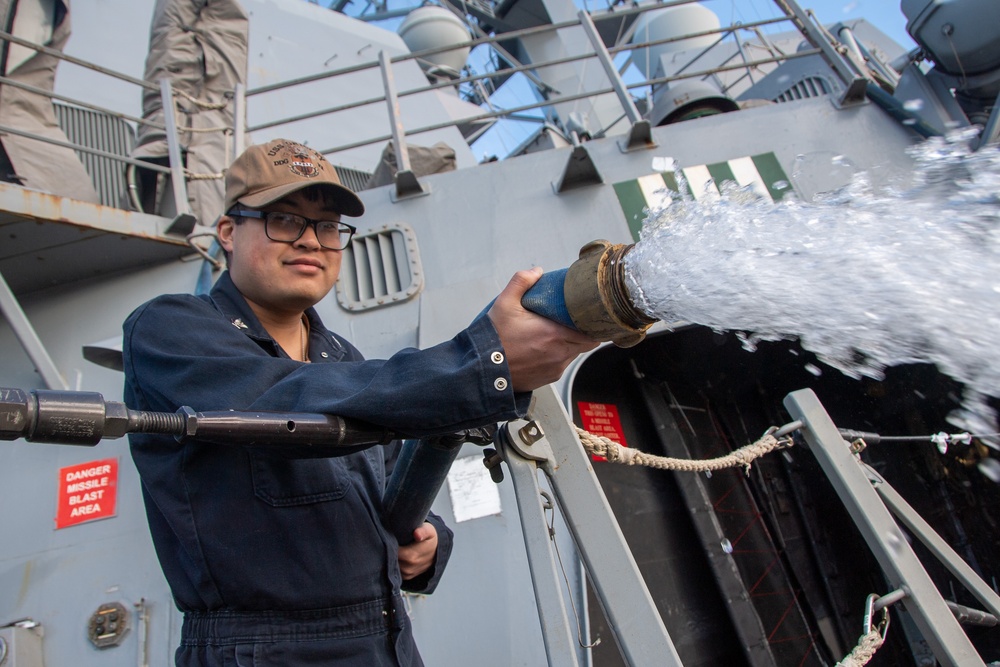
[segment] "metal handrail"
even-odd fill
[[[32,132],[0,125],[0,132],[27,138],[161,173],[170,174],[172,179],[176,209],[180,214],[189,214],[189,207],[186,191],[186,173],[182,160],[178,130],[187,132],[188,128],[178,128],[173,114],[175,99],[169,80],[163,79],[158,83],[148,82],[67,54],[59,50],[21,38],[0,29],[0,42],[7,41],[76,65],[138,86],[147,91],[160,91],[165,122],[161,123],[119,112],[94,104],[23,83],[5,76],[0,76],[0,84],[24,90],[54,100],[62,101],[165,132],[168,152],[168,162],[166,166],[36,134]],[[240,117],[234,117],[234,127],[218,128],[223,132],[241,133]]]
[[[88,147],[43,136],[6,126],[0,124],[0,134],[6,133],[40,141],[62,147],[91,154],[102,157],[119,161],[128,164],[150,170],[169,174],[172,169],[151,162],[143,161]]]
[[[711,35],[719,35],[718,43],[746,29],[759,35],[760,27],[789,21],[808,38],[816,33],[801,25],[803,14],[785,0],[776,0],[779,16],[746,23],[739,23],[667,38],[640,42],[625,42],[609,47],[606,52],[610,55]],[[612,86],[575,94],[547,95],[544,100],[511,108],[487,111],[476,115],[406,130],[404,137],[472,122],[508,117],[530,110],[616,92],[616,85]],[[459,43],[388,57],[389,65],[421,60],[433,55],[460,48],[484,45],[581,26],[581,18],[472,39]],[[734,64],[724,64],[700,71],[676,73],[671,76],[643,80],[625,85],[622,81],[614,82],[629,90],[740,69],[750,70],[763,65],[819,54],[828,59],[833,50],[820,47],[786,55],[747,60]],[[425,93],[440,89],[547,68],[597,57],[597,53],[589,52],[459,78],[420,86],[396,92],[397,98]],[[139,86],[147,90],[160,90],[158,85],[111,70],[18,37],[0,30],[0,41],[6,40]],[[246,98],[330,78],[378,68],[380,62],[373,60],[337,70],[309,75],[259,87],[246,91]],[[386,103],[387,95],[378,96],[269,121],[245,128],[250,132],[345,111],[368,105]],[[0,76],[0,84],[14,86],[160,129],[167,129],[164,125],[131,116],[21,84]],[[588,17],[594,22],[616,20],[650,11],[690,4],[697,0],[674,0]],[[158,171],[168,169],[81,146],[50,140],[50,142]],[[322,150],[328,154],[383,142],[391,138],[390,133]],[[844,71],[831,64],[839,74]]]
[[[629,89],[638,88],[692,78],[703,77],[716,72],[739,70],[776,62],[780,62],[813,55],[820,53],[819,49],[808,49],[788,56],[766,58],[728,66],[724,66],[678,75],[647,80],[625,85]],[[504,117],[530,110],[616,92],[613,86],[603,88],[593,89],[577,94],[564,95],[537,102],[492,112],[486,112],[462,118],[459,122],[466,123]],[[386,141],[392,138],[390,134],[376,137],[318,151],[324,154],[339,152]],[[455,120],[419,127],[405,131],[408,136],[445,128],[458,124]],[[385,101],[384,97],[375,101]],[[399,93],[399,97],[408,93]]]
[[[827,60],[839,60],[836,50],[825,42],[817,44],[816,37],[819,32],[814,25],[802,25],[806,18],[797,5],[787,0],[774,0],[779,12],[777,16],[746,23],[736,23],[711,30],[694,32],[668,38],[639,42],[621,42],[606,49],[610,55],[711,35],[719,35],[718,43],[730,37],[737,38],[741,30],[751,31],[769,49],[769,42],[762,37],[760,27],[787,22],[815,47],[794,53],[751,59],[744,48],[740,47],[739,62],[731,65],[734,55],[718,66],[691,72],[676,72],[670,76],[648,79],[625,85],[619,79],[612,86],[564,96],[553,90],[543,91],[545,100],[506,109],[492,109],[481,114],[405,130],[404,137],[472,122],[508,117],[527,111],[619,91],[617,85],[629,90],[725,72],[743,70],[748,72],[765,65],[818,55]],[[598,57],[594,52],[509,67],[496,71],[470,75],[395,92],[395,98],[400,98],[469,83],[475,83]],[[480,38],[391,57],[387,62],[397,64],[461,48],[483,45],[580,26],[581,20],[575,19]],[[255,131],[375,104],[386,103],[387,97],[382,95],[266,122],[250,127],[247,131]],[[338,70],[311,75],[252,89],[246,95],[257,95],[284,89],[293,86],[375,68],[380,65],[376,60]],[[589,15],[592,21],[620,20],[628,16],[670,7],[691,4],[697,0],[676,0],[599,15]],[[387,133],[321,150],[325,155],[389,141],[393,136]],[[833,71],[843,80],[847,70],[842,62],[830,62]],[[704,49],[692,61],[704,55]]]
[[[6,85],[56,100],[61,101],[133,122],[149,126],[164,131],[165,127],[162,123],[158,123],[113,110],[97,105],[17,81],[4,76],[0,76],[0,85]]]
[[[473,82],[595,58],[597,53],[585,53],[506,68],[496,72],[482,73],[399,91],[395,95],[400,98]],[[520,36],[533,35],[581,25],[581,20],[577,19],[553,24],[525,29],[483,39],[473,40],[396,56],[388,59],[392,65],[459,48],[507,40]],[[785,15],[738,25],[724,26],[717,29],[697,32],[669,38],[624,44],[608,48],[608,52],[612,54],[680,41],[694,37],[721,35],[720,40],[741,30],[755,31],[759,27],[793,20],[792,16]],[[551,97],[543,101],[506,110],[484,113],[454,121],[407,130],[407,136],[464,123],[505,117],[510,114],[613,92],[614,88],[602,89],[566,96]],[[261,123],[247,128],[251,132],[370,105],[384,103],[387,97],[382,95]],[[628,89],[640,88],[665,82],[708,75],[716,71],[726,71],[757,66],[817,54],[819,50],[814,49],[786,56],[748,61],[735,66],[696,72],[688,75],[646,80],[627,85]],[[378,61],[372,61],[329,72],[306,76],[253,89],[247,92],[247,96],[280,90],[292,86],[321,80],[378,67]],[[328,149],[320,152],[331,153],[387,141],[392,135],[382,135],[372,138]],[[599,17],[601,21],[669,6],[690,4],[691,0],[658,4],[653,8],[639,8]]]
[[[0,41],[8,41],[40,52],[74,64],[139,86],[157,92],[160,88],[157,84],[133,77],[66,54],[61,51],[23,39],[5,31],[0,30]]]

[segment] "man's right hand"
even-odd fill
[[[538,267],[516,273],[488,311],[488,315],[497,330],[505,352],[514,391],[521,392],[530,391],[558,380],[569,363],[580,354],[594,349],[599,344],[580,332],[563,326],[525,309],[521,304],[521,297],[541,278],[542,270]]]

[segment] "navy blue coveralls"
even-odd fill
[[[437,516],[428,517],[438,531],[438,552],[432,569],[404,586],[398,569],[398,542],[381,524],[381,497],[398,445],[378,446],[347,455],[305,446],[220,445],[149,434],[132,434],[131,452],[140,475],[153,543],[176,603],[184,615],[181,644],[176,653],[177,665],[302,666],[308,665],[421,666],[400,595],[400,588],[428,593],[435,589],[452,548],[452,533]],[[292,361],[267,333],[225,272],[208,296],[172,295],[159,297],[137,309],[124,324],[125,403],[135,409],[172,412],[185,405],[201,412],[223,410],[325,413],[366,420],[410,437],[447,433],[523,416],[531,394],[514,394],[500,340],[489,318],[483,314],[452,340],[425,350],[406,349],[386,360],[365,360],[346,340],[326,330],[313,308],[308,311],[310,364]]]

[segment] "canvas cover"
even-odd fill
[[[192,128],[179,134],[187,169],[194,174],[221,174],[233,156],[232,135],[220,131],[198,132],[199,129],[233,127],[232,95],[236,84],[245,82],[247,69],[248,17],[238,0],[157,0],[154,10],[144,76],[145,80],[156,83],[165,77],[170,79],[178,103],[177,124],[183,128]],[[221,179],[188,181],[188,194],[192,211],[200,224],[211,226],[223,212],[224,186]],[[143,125],[139,131],[133,157],[164,161],[168,153],[165,131]],[[163,110],[159,90],[146,90],[143,94],[143,118],[163,124]],[[213,108],[198,104],[175,93],[181,93],[209,105],[224,104],[223,108]]]
[[[417,177],[427,175],[452,171],[456,169],[456,155],[455,150],[443,142],[439,142],[430,147],[412,145],[408,146],[408,154],[410,162],[411,170]],[[366,185],[366,189],[394,183],[394,177],[398,170],[394,146],[391,142],[384,149],[378,165]]]
[[[0,178],[36,190],[98,204],[99,197],[90,178],[74,150],[10,133],[0,133],[0,139],[6,158]],[[62,0],[0,0],[0,19],[5,30],[30,41],[61,51],[70,35],[70,17],[68,4]],[[0,125],[63,142],[69,141],[57,121],[51,98],[8,85],[0,85]],[[0,71],[14,81],[49,91],[53,90],[59,58],[4,41],[0,55]]]

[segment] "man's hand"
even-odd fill
[[[398,559],[402,580],[410,580],[424,573],[433,565],[437,550],[438,538],[436,530],[432,524],[426,522],[414,530],[413,535],[414,541],[408,545],[399,547]]]
[[[488,315],[496,328],[505,351],[514,391],[519,392],[530,391],[558,380],[569,363],[580,354],[594,349],[599,344],[582,333],[563,326],[525,309],[521,304],[521,299],[542,275],[542,269],[536,268],[516,273],[488,311]]]

